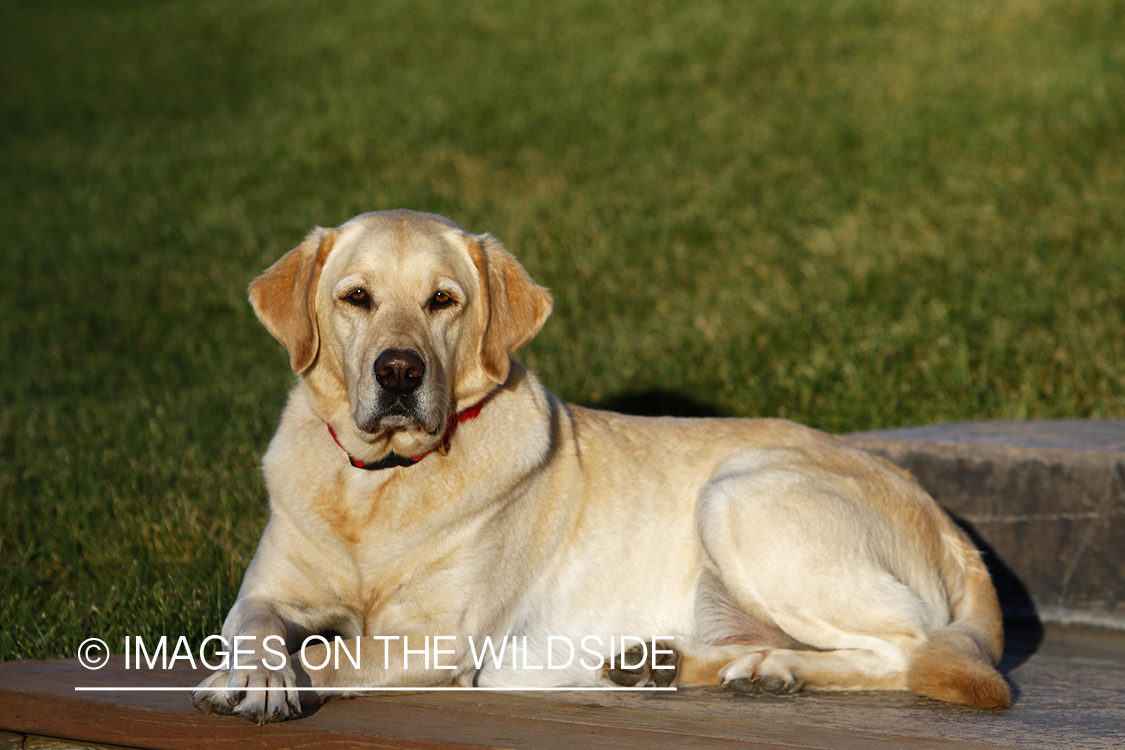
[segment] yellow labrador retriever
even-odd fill
[[[359,215],[336,229],[318,229],[250,285],[250,300],[261,321],[286,348],[298,379],[264,460],[271,516],[223,631],[231,660],[192,694],[197,707],[263,722],[290,718],[323,699],[385,686],[471,686],[721,685],[743,692],[786,693],[799,690],[904,690],[977,707],[1004,708],[1010,701],[1008,686],[994,668],[1004,641],[998,599],[977,550],[911,477],[822,433],[783,420],[638,418],[566,405],[510,357],[539,331],[551,311],[551,298],[492,236],[470,234],[446,218],[408,210]]]

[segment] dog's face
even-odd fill
[[[443,217],[406,211],[363,214],[335,229],[317,230],[251,284],[249,297],[261,321],[289,350],[292,367],[309,387],[317,414],[332,425],[353,455],[366,461],[378,459],[389,450],[409,456],[435,449],[456,410],[470,406],[507,380],[511,355],[535,335],[550,313],[551,300],[494,238],[469,234]]]

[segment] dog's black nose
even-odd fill
[[[415,390],[420,384],[425,371],[425,366],[420,356],[415,352],[408,350],[387,349],[376,358],[374,369],[377,382],[386,390],[399,394],[406,394]]]

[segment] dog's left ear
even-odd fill
[[[513,256],[492,235],[468,236],[470,254],[481,279],[483,310],[483,333],[480,343],[480,357],[485,373],[497,383],[504,383],[508,377],[511,356],[536,335],[551,313],[553,302],[548,290],[536,284]]]
[[[338,232],[333,229],[316,228],[302,244],[285,255],[249,285],[250,302],[258,318],[276,339],[284,345],[290,354],[291,366],[295,373],[302,373],[315,362],[319,349],[319,333],[315,301],[316,289],[324,263],[335,242]]]

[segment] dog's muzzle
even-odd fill
[[[367,432],[394,431],[418,428],[428,431],[440,428],[426,413],[423,384],[427,369],[424,361],[418,352],[405,349],[387,349],[377,356],[372,367],[372,372],[377,386],[367,402],[368,408],[360,411],[356,420],[359,427]]]

